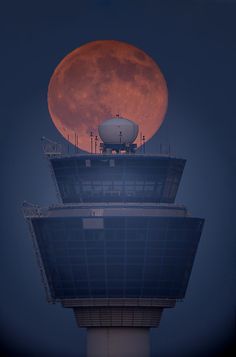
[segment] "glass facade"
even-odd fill
[[[87,155],[83,156],[79,156],[60,158],[54,158],[50,159],[61,196],[64,203],[90,202],[154,202],[173,203],[175,198],[186,160],[167,157],[144,156],[132,155]]]
[[[180,298],[184,297],[194,258],[201,232],[203,223],[202,219],[186,217],[121,217],[68,217],[52,218],[48,217],[32,218],[32,222],[41,254],[51,293],[53,299],[104,297]]]

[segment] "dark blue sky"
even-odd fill
[[[3,348],[8,356],[45,356],[66,357],[85,356],[85,331],[77,328],[71,311],[47,303],[28,232],[21,210],[21,204],[25,200],[45,206],[57,201],[46,161],[41,154],[40,139],[43,135],[63,143],[62,138],[53,125],[48,114],[46,97],[49,79],[58,62],[71,50],[91,40],[104,39],[123,40],[143,49],[158,62],[166,78],[169,90],[169,107],[165,122],[159,132],[145,148],[150,152],[156,152],[160,143],[170,144],[173,151],[179,156],[188,159],[176,202],[185,204],[194,216],[204,217],[206,221],[193,269],[185,300],[178,303],[175,309],[164,312],[160,328],[152,331],[152,357],[184,357],[222,354],[235,330],[236,272],[235,190],[236,158],[236,108],[235,104],[236,84],[236,1],[223,0],[153,1],[78,0],[73,2],[69,1],[28,2],[16,1],[1,4],[0,34],[1,38],[1,199],[1,242],[0,259],[1,265],[0,324]]]

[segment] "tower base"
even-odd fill
[[[67,308],[73,308],[78,327],[83,327],[87,328],[87,353],[86,357],[150,357],[150,342],[149,331],[151,327],[158,327],[161,317],[164,308],[170,308],[175,306],[176,299],[160,299],[142,298],[138,299],[134,298],[92,298],[90,299],[65,299],[61,301],[63,306]]]
[[[149,328],[125,327],[98,327],[91,327],[87,329],[87,357],[149,357],[150,353],[150,345]]]

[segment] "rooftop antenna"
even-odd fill
[[[69,140],[70,138],[68,133],[67,137],[68,143],[68,148],[67,146],[68,155],[70,150],[69,144]]]
[[[95,136],[95,155],[97,152],[97,148],[98,136]]]
[[[91,149],[91,153],[93,153],[93,133],[91,130],[90,135],[90,139]]]
[[[143,142],[143,153],[145,153],[145,138],[144,134],[142,138]]]
[[[78,134],[77,135],[77,152],[79,152],[79,147]]]
[[[122,131],[121,130],[119,134],[120,142],[120,146],[122,142]]]
[[[142,132],[140,132],[140,147],[142,147]]]

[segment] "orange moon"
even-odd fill
[[[117,115],[132,120],[139,125],[139,131],[147,140],[151,138],[159,128],[164,118],[167,109],[168,99],[168,92],[165,79],[160,69],[153,59],[143,51],[129,44],[123,42],[110,40],[101,40],[87,43],[68,54],[57,66],[49,82],[48,95],[48,106],[51,117],[56,127],[65,138],[75,145],[75,132],[78,138],[77,144],[82,150],[90,151],[90,131],[98,136],[98,125],[104,121]],[[137,141],[138,147],[141,142]]]

